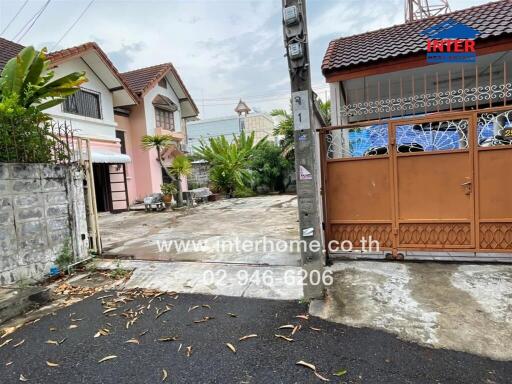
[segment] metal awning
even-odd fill
[[[130,163],[132,159],[128,155],[115,152],[106,150],[97,150],[93,149],[91,152],[92,162],[95,163],[117,164],[124,163]]]

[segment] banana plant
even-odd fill
[[[8,61],[0,75],[0,102],[10,97],[15,97],[20,105],[26,108],[33,107],[40,111],[50,108],[63,102],[67,96],[71,95],[77,91],[82,83],[86,82],[85,72],[74,72],[60,78],[54,79],[56,73],[48,70],[50,63],[46,56],[47,48],[43,48],[40,52],[36,50],[31,46],[25,48],[14,58]]]

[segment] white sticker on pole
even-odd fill
[[[312,175],[304,166],[300,165],[299,168],[299,179],[302,180],[312,180]]]
[[[308,99],[309,93],[308,91],[298,91],[292,93],[292,105],[294,121],[294,130],[301,130],[310,129],[310,120],[309,97]]]

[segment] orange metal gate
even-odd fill
[[[425,117],[377,122],[356,126],[329,127],[320,131],[321,142],[324,206],[324,218],[326,225],[326,242],[333,245],[331,251],[345,241],[356,249],[369,250],[366,243],[370,238],[379,242],[380,250],[387,250],[394,255],[407,250],[430,251],[512,252],[512,204],[508,201],[512,195],[512,109],[508,108],[474,112],[440,113]]]

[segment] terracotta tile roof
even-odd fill
[[[164,63],[162,64],[156,65],[135,70],[121,73],[121,75],[133,92],[139,96],[139,97],[143,95],[157,84],[160,79],[170,72],[173,73],[196,112],[200,113],[196,105],[172,63]]]
[[[8,40],[4,39],[0,37],[0,72],[9,60],[17,55],[24,47],[24,46]]]
[[[122,85],[130,95],[135,102],[138,102],[139,99],[126,82],[117,69],[105,53],[99,46],[96,42],[88,42],[83,44],[58,51],[48,53],[47,58],[51,60],[52,64],[57,64],[63,60],[67,60],[73,57],[78,56],[90,50],[95,50],[98,54],[107,67],[111,70],[115,77],[119,80]]]
[[[365,33],[341,38],[331,41],[325,54],[322,65],[322,72],[326,75],[333,72],[341,71],[353,66],[372,63],[387,59],[401,57],[426,51],[426,38],[419,33],[425,29],[448,19],[453,19],[478,30],[480,34],[476,41],[488,39],[494,37],[512,36],[512,0],[502,0],[465,9],[446,14]]]
[[[132,91],[139,95],[143,94],[152,87],[157,82],[167,73],[171,70],[173,64],[167,63],[157,65],[122,73],[121,75],[130,87]]]

